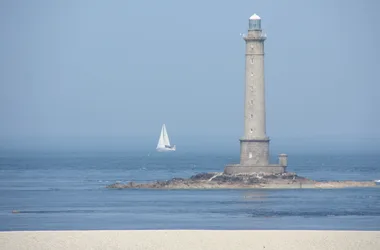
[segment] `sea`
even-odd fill
[[[380,188],[310,189],[258,189],[236,190],[223,189],[217,190],[178,190],[106,189],[107,185],[117,182],[145,182],[169,179],[175,177],[189,177],[200,172],[221,172],[226,164],[239,162],[238,155],[226,152],[176,152],[168,153],[146,152],[0,152],[0,231],[39,230],[110,230],[179,229],[246,230],[250,229],[271,230],[380,230]],[[321,154],[293,153],[289,158],[288,171],[317,180],[351,180],[364,181],[380,179],[380,154],[325,153]]]

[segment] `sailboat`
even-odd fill
[[[156,149],[159,152],[164,152],[175,151],[176,149],[176,145],[171,146],[170,143],[170,142],[166,128],[165,124],[163,124],[161,131],[161,132],[158,143]]]

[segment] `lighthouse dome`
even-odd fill
[[[254,14],[248,19],[253,20],[261,20],[260,16],[256,15],[258,14]]]
[[[249,19],[249,30],[261,30],[261,20],[260,16],[256,15],[258,14],[253,14]]]

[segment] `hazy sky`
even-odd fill
[[[6,143],[27,138],[41,139],[90,137],[112,138],[145,137],[157,141],[162,123],[166,123],[171,140],[180,143],[186,136],[200,142],[219,137],[236,144],[243,131],[244,41],[239,34],[246,32],[250,15],[256,13],[262,17],[262,26],[268,37],[265,43],[265,67],[267,115],[267,132],[271,139],[308,137],[321,138],[380,138],[380,33],[379,22],[380,1],[374,0],[266,1],[185,1],[67,0],[63,1],[37,0],[5,0],[0,2],[0,135]]]

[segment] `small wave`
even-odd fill
[[[335,211],[321,212],[323,211],[317,212],[301,212],[293,211],[295,212],[282,211],[274,212],[276,211],[271,212],[267,211],[256,211],[258,212],[249,213],[249,217],[326,217],[347,216],[380,216],[380,211]]]
[[[91,183],[96,182],[100,183],[105,182],[110,182],[107,180],[93,179],[85,179],[87,180],[83,180],[83,182],[87,182]]]
[[[95,210],[49,210],[51,211],[47,210],[13,210],[12,213],[16,213],[35,214],[46,214],[63,213],[93,213],[97,211]]]
[[[110,181],[104,180],[97,180],[98,183],[108,183]]]

